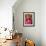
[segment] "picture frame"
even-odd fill
[[[35,12],[23,12],[23,26],[26,27],[34,27],[35,25]]]

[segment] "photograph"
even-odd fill
[[[26,27],[30,26],[34,26],[35,24],[35,12],[23,12],[23,26],[28,26]]]

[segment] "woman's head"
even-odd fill
[[[25,18],[32,18],[32,14],[25,14]]]

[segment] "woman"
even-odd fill
[[[26,14],[25,17],[25,24],[32,24],[32,14]]]

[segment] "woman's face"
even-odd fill
[[[27,14],[27,17],[25,18],[30,18]]]

